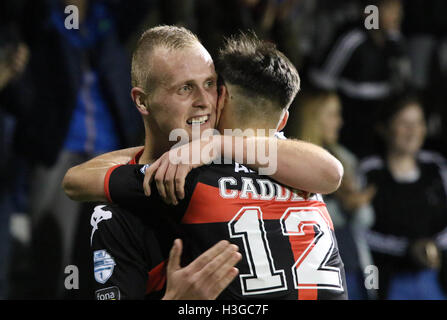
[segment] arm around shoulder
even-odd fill
[[[104,180],[109,169],[114,166],[128,163],[139,150],[141,150],[141,147],[134,147],[111,152],[101,155],[81,164],[71,168],[66,173],[62,182],[62,187],[69,198],[75,201],[82,201],[86,202],[91,201],[108,201],[104,189]]]

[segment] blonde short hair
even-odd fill
[[[200,42],[197,36],[189,30],[183,27],[165,25],[161,25],[147,30],[143,33],[138,41],[132,56],[131,77],[133,87],[139,87],[146,89],[149,83],[151,83],[150,72],[150,65],[148,61],[149,56],[156,47],[163,47],[169,49],[181,49],[186,47],[190,47]]]

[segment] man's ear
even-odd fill
[[[281,118],[277,127],[277,131],[279,132],[279,131],[283,130],[287,123],[289,117],[289,113],[288,110],[284,110],[282,113],[282,114]]]
[[[148,107],[147,107],[146,103],[147,103],[145,98],[146,94],[143,89],[142,89],[138,87],[133,87],[131,90],[131,97],[135,104],[139,112],[143,115],[148,115],[149,113]]]

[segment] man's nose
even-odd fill
[[[195,98],[193,103],[193,107],[204,108],[206,108],[210,106],[210,96],[208,92],[203,88],[198,88],[196,91],[196,93]]]

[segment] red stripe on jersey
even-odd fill
[[[109,186],[110,177],[114,169],[122,165],[120,164],[112,167],[107,170],[104,180],[104,192],[107,199],[110,203],[113,203],[113,200],[111,198]],[[133,165],[138,164],[139,159],[143,153],[144,152],[144,148],[143,148],[139,151],[138,151],[128,164],[132,164]]]
[[[298,300],[317,300],[318,298],[318,290],[316,289],[299,289],[298,296]]]
[[[117,167],[121,166],[121,164],[120,164],[112,167],[107,170],[104,180],[104,192],[107,199],[110,203],[114,203],[113,202],[111,198],[109,186],[110,177],[112,173]]]
[[[284,212],[289,207],[319,207],[326,217],[330,224],[331,229],[333,229],[333,225],[328,212],[324,203],[317,201],[290,201],[262,200],[256,199],[224,198],[220,195],[219,188],[198,182],[196,186],[187,209],[182,219],[182,223],[187,224],[213,223],[226,222],[231,221],[237,212],[244,206],[259,206],[263,213],[263,219],[268,220],[280,219]],[[233,190],[227,190],[228,193]]]
[[[161,291],[166,281],[166,266],[167,260],[165,260],[148,272],[148,278],[147,285],[146,294],[148,294],[155,291]]]

